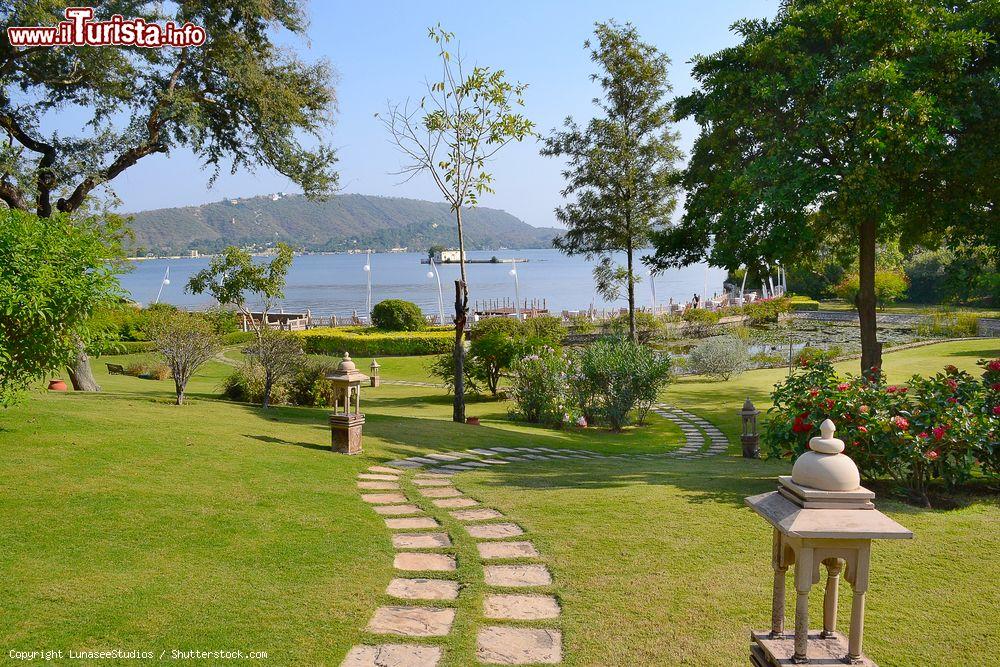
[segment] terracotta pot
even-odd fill
[[[49,381],[48,390],[53,391],[62,391],[64,392],[68,390],[66,383],[60,379],[54,379]]]
[[[480,425],[480,419],[477,417],[467,417],[466,422],[467,424],[472,425],[476,425],[476,426]]]

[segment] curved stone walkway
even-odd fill
[[[521,526],[494,508],[486,507],[457,488],[452,479],[454,473],[526,461],[555,460],[646,460],[665,457],[688,460],[724,454],[729,443],[720,430],[704,419],[675,407],[659,404],[653,411],[678,425],[686,437],[684,446],[665,455],[643,454],[604,455],[588,451],[539,447],[496,447],[430,453],[373,466],[356,477],[361,496],[384,520],[396,551],[393,565],[397,572],[384,591],[392,602],[376,609],[364,632],[373,642],[352,647],[341,667],[435,667],[443,658],[444,648],[431,642],[449,636],[458,612],[456,602],[463,586],[474,582],[460,580],[454,537],[442,523],[446,514],[474,539],[481,573],[486,589],[482,617],[486,620],[476,631],[476,659],[480,665],[560,664],[563,652],[561,631],[550,623],[562,614],[551,574],[538,551]]]

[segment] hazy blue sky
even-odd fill
[[[431,182],[423,177],[398,186],[400,178],[391,174],[401,161],[373,114],[384,109],[388,99],[420,98],[425,78],[437,73],[434,45],[427,39],[426,28],[438,22],[457,34],[469,62],[504,68],[510,77],[529,84],[525,112],[546,134],[569,114],[582,121],[592,117],[595,87],[587,77],[594,69],[582,47],[596,21],[612,18],[636,24],[643,38],[667,53],[672,60],[671,77],[676,93],[692,89],[689,60],[695,54],[711,52],[735,42],[729,27],[738,18],[772,16],[778,0],[668,0],[640,2],[557,1],[513,2],[321,2],[310,3],[310,39],[295,46],[305,59],[327,58],[338,71],[339,114],[329,139],[339,148],[341,182],[344,192],[440,199]],[[190,154],[175,153],[169,157],[152,156],[118,178],[114,184],[126,211],[202,203],[232,197],[295,190],[287,179],[269,170],[231,175],[224,173],[212,189],[207,189],[207,175]],[[559,162],[539,156],[537,142],[510,146],[494,161],[497,194],[484,198],[482,205],[504,209],[537,226],[555,225],[553,208],[559,204],[562,184]],[[696,135],[694,124],[681,124],[682,145],[687,151]]]

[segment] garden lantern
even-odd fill
[[[329,418],[331,429],[331,443],[333,451],[349,454],[361,453],[362,448],[362,427],[365,421],[364,415],[360,413],[360,392],[361,384],[370,378],[357,369],[349,354],[345,352],[343,358],[336,371],[326,376],[334,386],[334,408]]]
[[[873,539],[910,539],[913,533],[875,509],[873,492],[860,486],[860,475],[853,461],[843,453],[844,442],[833,437],[836,426],[828,418],[820,426],[822,436],[810,439],[809,450],[796,459],[791,476],[779,476],[778,490],[746,498],[746,504],[773,526],[772,565],[774,571],[771,630],[751,631],[751,664],[757,667],[777,667],[791,663],[876,665],[862,653],[865,599],[868,586],[871,544]],[[819,583],[821,565],[827,569],[823,610],[823,628],[821,632],[809,632],[809,593],[813,584]],[[853,588],[849,636],[846,640],[836,629],[838,588],[841,572]],[[796,595],[794,631],[791,635],[784,631],[786,571],[793,566]]]
[[[757,429],[757,416],[761,413],[755,407],[748,396],[742,408],[738,413],[741,418],[742,426],[741,439],[743,455],[744,458],[759,458],[759,435]]]
[[[370,365],[370,385],[372,388],[376,388],[380,386],[380,377],[379,373],[380,365],[374,357]]]

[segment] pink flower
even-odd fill
[[[957,398],[955,397],[950,397],[946,399],[948,403],[953,404],[957,403]]]
[[[897,415],[891,418],[891,423],[901,430],[906,430],[909,426],[909,422],[902,416]]]
[[[841,383],[837,385],[837,390],[840,391],[845,391],[849,389],[850,388],[850,384],[846,383]]]
[[[818,396],[819,392],[819,390],[815,388],[809,390],[809,393],[810,397],[814,397]]]
[[[886,388],[887,393],[891,393],[889,394],[895,393],[898,389],[899,388],[895,385],[891,385]]]
[[[826,398],[822,403],[825,409],[829,411],[832,410],[836,403],[832,400],[834,399]]]
[[[868,414],[869,410],[869,406],[865,405],[861,405],[860,407],[859,405],[859,412],[862,414]]]
[[[939,452],[933,449],[927,451],[924,455],[928,460],[933,461],[939,458]]]
[[[924,431],[920,433],[919,432],[918,437],[922,439],[927,439],[931,436],[925,431]]]
[[[994,391],[1000,391],[1000,382],[991,385],[991,389]]]
[[[868,433],[868,430],[866,426],[859,426],[858,428],[859,432],[866,434]]]
[[[1000,359],[995,359],[990,361],[987,367],[990,371],[1000,371]]]
[[[994,416],[1000,416],[1000,405],[998,405],[993,407],[992,412]]]
[[[948,378],[946,381],[946,385],[953,391],[957,389],[958,385],[957,381],[952,378]]]
[[[941,440],[945,433],[945,429],[940,426],[936,426],[932,428],[932,433],[935,440]]]

